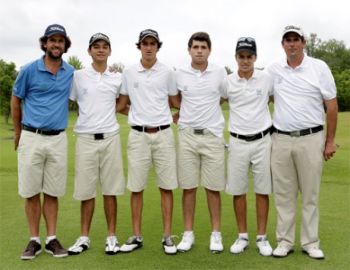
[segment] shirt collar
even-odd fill
[[[304,52],[304,56],[302,61],[300,65],[293,69],[301,69],[306,67],[309,60],[309,58]],[[287,59],[286,57],[283,61],[283,67],[286,68],[292,69],[288,64]]]
[[[140,60],[137,67],[137,71],[140,72],[144,72],[148,70],[159,70],[159,65],[160,65],[158,60],[157,59],[153,66],[149,69],[144,68],[142,64],[141,65],[141,60]]]
[[[38,69],[41,71],[48,71],[45,65],[44,60],[45,55],[44,55],[39,59],[38,60]],[[60,69],[64,69],[63,70],[67,69],[67,65],[68,65],[62,58],[61,63]]]

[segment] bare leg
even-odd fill
[[[81,236],[88,236],[89,234],[91,223],[94,211],[95,205],[95,198],[87,200],[81,202]]]
[[[48,236],[56,235],[57,216],[58,212],[58,201],[57,197],[54,197],[47,194],[44,194],[43,208],[43,212],[46,223],[47,235]]]
[[[137,236],[140,236],[141,234],[141,223],[142,219],[143,201],[143,191],[139,192],[132,192],[131,197],[131,204],[132,216],[133,230],[133,234]]]
[[[173,194],[172,190],[167,190],[160,188],[161,198],[162,217],[163,219],[163,232],[164,236],[168,236],[171,235],[172,220],[173,204]]]
[[[214,191],[206,189],[208,207],[210,215],[211,223],[212,227],[212,231],[220,231],[221,223],[221,203],[220,192],[218,191]]]
[[[246,233],[247,231],[247,209],[246,194],[242,195],[234,196],[233,199],[233,203],[235,212],[236,220],[238,228],[239,233]]]
[[[196,194],[197,188],[193,188],[195,189],[184,189],[183,192],[182,201],[183,215],[185,231],[192,231],[193,229],[195,211],[196,201]]]
[[[25,199],[25,211],[29,227],[29,232],[31,237],[38,237],[39,235],[39,230],[41,214],[41,205],[40,194],[35,195],[35,196],[28,198]]]
[[[116,223],[117,207],[117,203],[116,196],[110,196],[104,195],[104,209],[107,223],[108,235],[108,236],[112,236],[115,235],[116,227]]]
[[[267,195],[260,194],[256,194],[256,205],[257,225],[257,231],[258,235],[264,235],[266,232],[266,227],[268,218],[269,206],[269,196]]]

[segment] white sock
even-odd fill
[[[112,240],[117,239],[115,235],[111,235],[113,236],[107,236],[107,238],[108,240]]]
[[[248,237],[248,233],[239,233],[238,236],[239,238],[250,239]]]
[[[89,237],[87,236],[80,236],[80,239],[84,241],[88,241],[89,239]]]
[[[50,235],[52,236],[47,236],[46,238],[46,242],[45,240],[46,244],[47,244],[52,240],[56,239],[56,235]]]
[[[216,235],[221,236],[221,232],[219,231],[212,231],[212,235]]]
[[[266,239],[266,234],[262,235],[257,235],[256,238],[257,240],[262,238],[265,239]]]
[[[188,235],[193,234],[193,230],[189,231],[184,231],[184,236],[185,234]]]
[[[41,244],[40,237],[30,237],[30,241],[34,240],[35,241],[39,244]]]

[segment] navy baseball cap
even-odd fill
[[[139,41],[137,42],[141,43],[146,37],[152,37],[156,39],[158,43],[162,43],[161,42],[159,38],[159,36],[157,32],[157,31],[151,29],[147,29],[142,31],[141,31],[139,35]]]
[[[110,46],[111,44],[110,40],[108,36],[102,33],[95,33],[97,34],[92,35],[89,41],[89,46],[90,46],[97,41],[102,40],[106,42]]]
[[[236,54],[243,51],[246,51],[254,55],[257,55],[256,43],[254,38],[248,37],[242,37],[238,39],[236,47]]]
[[[65,37],[67,37],[66,31],[64,27],[62,25],[56,24],[52,24],[47,27],[44,34],[44,37],[49,37],[56,34],[59,34]]]

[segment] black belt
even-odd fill
[[[103,140],[104,138],[104,134],[102,133],[96,133],[98,134],[93,134],[95,140]]]
[[[39,129],[24,125],[22,125],[22,129],[30,132],[36,133],[42,135],[46,135],[50,136],[57,135],[64,131],[64,129],[60,130],[47,130]]]
[[[315,127],[301,130],[293,131],[283,131],[279,130],[274,127],[273,128],[273,132],[280,134],[288,135],[294,137],[298,137],[307,135],[311,134],[316,133],[323,130],[323,126],[321,125]]]
[[[161,130],[164,130],[170,127],[170,125],[163,125],[161,126],[154,127],[138,126],[131,126],[131,128],[136,130],[140,132],[153,133],[155,133]]]
[[[241,135],[231,132],[230,133],[233,137],[247,141],[254,141],[262,138],[269,133],[270,133],[271,128],[270,127],[265,130],[259,133],[252,135]]]

